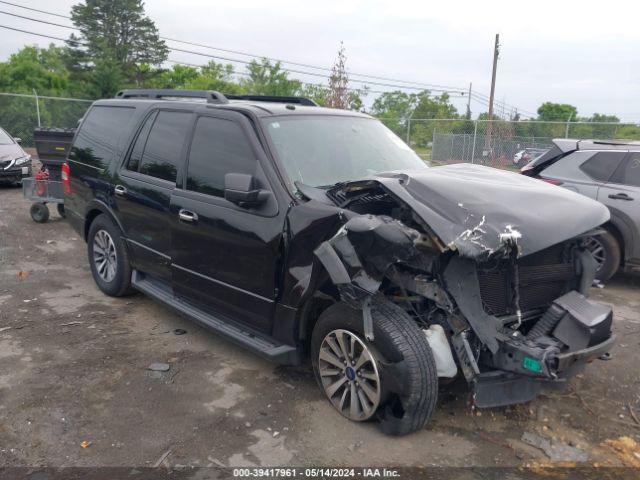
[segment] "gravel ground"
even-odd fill
[[[635,455],[640,467],[640,453],[632,451],[630,457],[609,441],[625,436],[633,451],[640,436],[640,276],[620,275],[592,296],[615,307],[615,330],[620,340],[611,360],[594,362],[562,392],[547,393],[528,405],[474,412],[468,408],[466,386],[461,382],[442,387],[436,416],[423,431],[403,438],[386,438],[371,424],[353,424],[340,417],[320,395],[309,367],[284,368],[270,364],[181,318],[141,295],[119,300],[102,295],[93,283],[87,264],[85,242],[53,211],[48,224],[34,224],[18,188],[0,186],[0,466],[152,466],[159,462],[167,467],[185,466],[296,465],[493,466],[546,465],[560,457],[570,461],[577,450],[590,462],[633,465]],[[171,367],[166,373],[147,370],[152,362],[167,362]],[[553,449],[532,446],[531,438],[549,441]],[[175,328],[188,331],[183,335],[174,334]],[[570,453],[557,452],[567,446]]]

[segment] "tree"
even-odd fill
[[[332,69],[332,72],[329,78],[328,88],[325,103],[326,107],[345,109],[349,108],[352,99],[350,96],[348,86],[349,81],[346,69],[346,58],[344,44],[341,41],[337,58]]]
[[[575,106],[568,104],[562,104],[550,102],[545,102],[537,109],[538,116],[538,120],[545,121],[561,121],[565,122],[577,119],[577,109]]]
[[[168,48],[160,38],[154,22],[146,16],[142,0],[87,0],[74,6],[71,10],[72,23],[80,30],[80,36],[72,34],[68,42],[71,53],[70,58],[70,66],[74,70],[89,74],[93,81],[97,96],[111,96],[123,82],[143,86],[150,75],[157,73],[146,66],[160,64],[168,57]]]
[[[297,80],[288,79],[288,72],[282,69],[281,62],[272,63],[268,59],[264,58],[259,62],[252,60],[248,66],[249,78],[240,80],[240,85],[244,91],[251,94],[285,96],[295,96],[301,88],[301,82]]]

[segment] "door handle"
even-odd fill
[[[179,212],[179,219],[182,221],[193,223],[197,222],[198,218],[197,214],[187,210],[183,209],[182,208]]]
[[[630,201],[634,200],[633,198],[624,193],[618,193],[616,194],[611,194],[608,196],[610,199],[623,200]]]
[[[127,193],[127,189],[124,186],[120,185],[116,185],[114,188],[115,194],[119,196],[123,196]]]

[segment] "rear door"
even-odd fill
[[[273,192],[264,169],[270,167],[250,122],[242,114],[226,111],[220,111],[198,116],[187,156],[186,174],[181,186],[174,191],[171,200],[173,251],[173,287],[175,294],[184,298],[212,313],[245,323],[259,330],[270,332],[276,296],[278,258],[285,214],[280,214],[276,198],[271,192],[265,203],[255,208],[240,207],[224,199],[224,179],[226,173],[239,173],[253,175],[261,189]],[[182,213],[193,218],[186,222]]]
[[[598,200],[609,207],[612,216],[625,238],[625,259],[640,259],[640,153],[632,151],[618,168],[609,182],[601,186],[598,193]]]
[[[187,137],[194,115],[190,110],[170,109],[152,110],[145,118],[115,181],[115,200],[130,249],[134,268],[167,282],[171,280],[171,236],[169,216],[170,198],[183,164]]]

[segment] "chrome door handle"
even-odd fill
[[[188,222],[192,223],[197,222],[198,218],[197,214],[187,210],[183,209],[182,208],[179,212],[179,219],[182,221]]]
[[[116,185],[114,188],[115,194],[119,196],[122,196],[126,194],[127,193],[127,189],[124,186],[120,185]]]
[[[634,199],[633,198],[624,193],[616,193],[618,194],[613,194],[609,195],[609,198],[612,199],[623,200],[627,201],[631,201]]]

